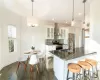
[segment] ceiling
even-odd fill
[[[42,20],[47,20],[51,21],[53,19],[58,22],[70,22],[72,17],[72,3],[73,5],[72,1],[74,0],[35,0],[34,3],[34,18],[36,18]],[[31,4],[32,6],[31,0],[4,0],[4,2],[7,7],[8,8],[17,13],[24,16],[30,17],[32,14],[31,9],[32,11],[32,7]],[[83,20],[83,5],[82,0],[75,0],[75,20]],[[86,14],[90,13],[89,12],[89,5],[91,0],[88,0],[86,4]],[[79,13],[82,13],[80,16]]]

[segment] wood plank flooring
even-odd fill
[[[34,78],[30,79],[30,73],[29,68],[30,70],[30,65],[27,66],[27,70],[25,73],[23,65],[20,66],[18,71],[16,74],[17,64],[18,63],[14,63],[10,65],[5,67],[1,72],[0,70],[1,77],[0,75],[0,80],[57,80],[55,79],[54,79],[54,75],[53,70],[46,70],[46,68],[45,68],[42,70],[40,66],[40,72],[38,75],[36,68],[34,68],[34,72],[32,73],[33,77]]]

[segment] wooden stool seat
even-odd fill
[[[80,73],[81,69],[81,68],[78,64],[72,63],[68,65],[69,72],[70,71],[74,73]]]
[[[90,70],[90,69],[92,66],[88,63],[84,61],[79,61],[78,63],[83,69]]]
[[[96,66],[97,65],[97,61],[95,60],[90,59],[86,59],[85,61],[93,66]]]

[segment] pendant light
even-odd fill
[[[36,23],[37,23],[37,20],[35,18],[33,19],[33,14],[34,16],[33,9],[34,11],[33,6],[34,0],[31,0],[32,6],[32,18],[28,18],[33,20],[31,20],[30,22],[29,20],[28,26],[33,27],[39,26],[37,25],[39,24],[33,24],[33,21]]]
[[[32,4],[32,17],[33,15],[33,6],[34,0],[31,0]]]
[[[73,1],[73,8],[72,15],[72,19],[71,26],[74,26],[75,25],[74,16],[74,0]]]
[[[34,22],[29,22],[28,25],[30,27],[34,27],[36,26],[32,23]],[[33,6],[34,0],[31,0],[32,6],[32,18],[33,16]]]
[[[85,6],[86,0],[83,0],[84,8],[84,17],[83,26],[84,30],[86,25],[85,24],[85,16],[86,18],[85,11]]]

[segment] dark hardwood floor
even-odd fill
[[[0,80],[57,80],[54,76],[53,70],[52,69],[50,70],[46,70],[46,68],[41,66],[41,64],[39,68],[41,70],[39,70],[40,72],[39,75],[35,67],[34,68],[33,74],[32,72],[33,77],[34,78],[30,79],[30,65],[27,66],[27,71],[24,71],[24,69],[23,65],[20,66],[18,71],[16,74],[17,64],[18,63],[14,63],[12,64],[8,66],[7,66],[0,71]],[[100,70],[99,72],[99,77],[100,75]],[[93,80],[97,80],[99,79],[95,79]]]
[[[34,68],[33,74],[32,72],[33,77],[34,78],[30,79],[30,65],[27,66],[27,71],[24,71],[24,69],[23,65],[20,66],[18,71],[16,74],[17,64],[18,63],[14,63],[10,65],[5,67],[5,68],[0,71],[1,76],[0,74],[0,80],[57,80],[55,79],[54,79],[54,75],[53,70],[46,70],[45,66],[44,68],[40,66],[39,69],[40,73],[39,71],[39,75],[35,67]]]

